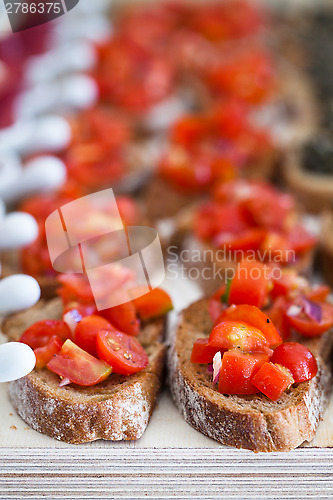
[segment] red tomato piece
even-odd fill
[[[140,328],[140,321],[137,317],[136,307],[133,301],[131,301],[126,303],[110,308],[100,311],[99,310],[99,314],[105,318],[117,329],[129,335],[135,336],[139,334]]]
[[[104,318],[100,316],[96,315],[91,315],[83,318],[77,325],[75,329],[74,336],[74,340],[77,345],[93,356],[97,357],[97,352],[96,339],[98,331],[102,329],[107,329],[112,327],[108,321]]]
[[[258,228],[252,228],[248,229],[245,229],[239,233],[234,234],[226,232],[219,233],[214,240],[214,244],[222,250],[226,246],[228,250],[232,251],[243,250],[241,251],[255,250],[259,249],[266,236],[266,231],[262,229]]]
[[[247,304],[262,308],[265,304],[267,300],[269,291],[272,285],[271,276],[271,271],[269,267],[259,262],[242,261],[239,265],[231,283],[229,299],[229,304]]]
[[[211,127],[211,131],[219,137],[225,137],[229,139],[234,140],[238,138],[239,134],[249,126],[248,119],[248,107],[245,103],[235,99],[231,99],[223,100],[217,107],[212,114],[210,122]]]
[[[123,375],[129,375],[143,370],[148,364],[148,356],[138,340],[124,333],[114,330],[100,330],[97,335],[97,350],[100,358],[106,361],[112,367],[114,372]]]
[[[232,321],[228,320],[229,321],[221,322],[215,325],[209,337],[209,346],[224,349],[239,349],[246,352],[262,352],[269,348],[267,339],[261,330],[245,322]]]
[[[90,304],[94,303],[94,298],[89,281],[86,275],[82,274],[66,273],[68,274],[62,274],[58,276],[58,280],[62,286],[56,291],[62,298],[65,304],[72,301],[77,301],[83,304]]]
[[[304,312],[300,312],[299,315],[293,316],[289,316],[287,310],[287,318],[290,325],[293,328],[304,336],[307,337],[313,337],[318,336],[329,330],[333,325],[333,304],[318,302],[314,302],[315,305],[321,308],[322,312],[322,318],[320,322],[317,321],[307,316]]]
[[[173,309],[172,301],[169,295],[163,290],[159,288],[156,288],[147,293],[133,300],[138,316],[144,321],[147,321],[151,319],[163,316],[171,310]]]
[[[44,320],[37,322],[27,328],[20,338],[20,342],[24,343],[28,345],[33,349],[35,349],[46,346],[52,338],[52,337],[57,336],[64,342],[67,339],[71,338],[71,332],[68,326],[64,321],[60,320]]]
[[[265,313],[276,327],[279,333],[283,340],[286,340],[290,335],[290,326],[288,320],[286,316],[286,312],[288,308],[288,304],[287,299],[283,296],[279,296],[274,302],[270,308],[265,309]]]
[[[54,335],[45,346],[34,349],[35,357],[36,355],[36,368],[42,368],[46,366],[50,362],[54,355],[55,355],[62,349],[63,341],[56,335]]]
[[[270,348],[273,348],[282,343],[282,340],[277,330],[271,321],[261,310],[254,306],[245,304],[240,305],[233,305],[224,311],[222,313],[215,324],[228,321],[245,322],[261,331],[265,337]]]
[[[224,353],[222,360],[222,365],[220,373],[219,384],[218,391],[223,394],[253,394],[258,392],[258,389],[252,384],[251,380],[252,378],[265,362],[269,361],[268,355],[263,353],[258,353],[246,354],[242,353],[237,350],[231,350]]]
[[[312,235],[303,227],[299,225],[294,225],[291,229],[288,236],[288,240],[290,247],[294,250],[296,254],[307,252],[314,248],[318,242],[317,238]]]
[[[247,225],[245,221],[240,207],[232,203],[221,204],[212,202],[207,202],[199,210],[196,216],[194,224],[194,230],[197,237],[202,240],[209,240],[218,235],[220,238],[221,233],[228,233],[228,240],[231,240],[234,234],[238,239],[238,235],[247,229]],[[229,243],[229,241],[225,241],[224,243]]]
[[[202,338],[196,340],[193,345],[191,356],[191,362],[194,363],[204,364],[208,363],[212,363],[214,355],[222,349],[210,346],[207,338]]]
[[[268,54],[251,47],[237,54],[233,54],[229,61],[222,61],[209,72],[208,78],[208,82],[216,92],[220,92],[224,94],[233,96],[252,104],[257,104],[263,102],[269,95],[272,91],[275,85],[275,75],[272,58]]]
[[[317,363],[313,355],[307,347],[299,343],[293,342],[286,342],[276,348],[271,359],[271,362],[284,366],[291,372],[295,383],[303,382],[312,379],[317,374],[318,368]]]
[[[291,293],[301,292],[309,286],[307,280],[303,277],[299,276],[295,270],[289,269],[282,269],[279,278],[273,278],[273,288],[271,292],[272,299],[280,296],[285,296]]]
[[[47,366],[50,370],[62,377],[70,380],[71,382],[81,386],[92,386],[101,382],[107,378],[112,371],[112,368],[106,363],[94,357],[79,347],[70,340],[66,340],[59,353],[54,356]]]
[[[331,288],[329,286],[323,285],[319,285],[318,287],[314,287],[308,291],[305,292],[305,295],[308,300],[320,302],[325,301],[328,296],[331,292]]]
[[[206,136],[209,131],[209,125],[208,120],[201,116],[191,115],[185,115],[178,120],[172,127],[170,132],[171,140],[177,143],[181,144],[186,147],[191,147],[195,143],[199,142]]]
[[[274,401],[278,400],[285,390],[293,383],[293,379],[291,373],[287,369],[282,366],[274,364],[270,362],[265,362],[259,370],[252,379],[252,383],[258,390],[264,394],[270,399]]]
[[[287,194],[278,191],[269,185],[262,183],[253,184],[253,194],[243,201],[242,205],[248,221],[252,225],[257,226],[271,230],[282,230],[286,227],[287,220],[294,208],[294,202],[291,196]]]
[[[118,196],[116,202],[117,200],[117,206],[124,225],[135,225],[139,222],[140,210],[138,206],[133,199],[127,196]]]

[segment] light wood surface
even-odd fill
[[[257,455],[250,452],[225,449],[214,450],[208,449],[172,449],[156,450],[152,449],[130,450],[126,453],[120,449],[104,449],[85,451],[73,447],[67,450],[53,450],[51,454],[49,449],[29,450],[5,449],[0,450],[0,499],[31,498],[35,500],[44,498],[65,499],[125,498],[130,499],[153,498],[215,498],[242,499],[249,498],[282,499],[333,498],[333,450],[300,449],[290,453]]]

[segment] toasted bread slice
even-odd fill
[[[138,337],[149,357],[149,363],[145,370],[130,376],[111,374],[107,380],[93,387],[81,387],[74,384],[61,388],[59,386],[60,378],[46,368],[35,370],[27,376],[11,383],[9,387],[9,396],[14,407],[23,420],[34,429],[53,438],[70,443],[83,443],[100,439],[116,441],[121,440],[134,440],[140,438],[146,428],[155,405],[162,381],[165,353],[165,347],[162,342],[165,321],[161,319],[144,325]],[[5,321],[2,329],[10,340],[17,340],[28,326],[43,319],[60,319],[62,312],[62,306],[59,298],[46,303],[42,301],[30,310],[14,315]]]
[[[304,442],[312,440],[328,400],[328,396],[331,386],[330,354],[333,342],[332,332],[328,332],[322,336],[304,342],[316,357],[319,369],[317,376],[310,381],[295,385],[276,402],[270,401],[266,396],[258,394],[249,396],[225,395],[220,394],[212,383],[206,365],[192,364],[190,359],[193,342],[198,338],[208,336],[213,325],[208,312],[208,301],[204,299],[189,306],[181,315],[178,329],[171,340],[171,346],[168,357],[169,381],[172,395],[176,405],[190,425],[204,434],[226,445],[253,450],[257,452],[286,451],[296,448]],[[295,341],[301,341],[298,337]]]

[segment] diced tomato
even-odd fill
[[[129,375],[142,370],[148,365],[148,356],[138,340],[133,337],[118,331],[117,330],[105,330],[100,330],[97,335],[97,349],[100,359],[102,359],[112,366],[114,372],[123,375]]]
[[[289,232],[288,239],[290,247],[294,250],[296,254],[306,252],[314,248],[317,243],[317,238],[310,234],[305,228],[298,224],[298,225],[293,226]]]
[[[227,182],[235,177],[235,168],[228,158],[216,153],[214,150],[203,147],[199,144],[195,148],[188,150],[180,146],[174,146],[169,149],[162,158],[160,164],[159,168],[161,176],[171,183],[174,188],[186,193],[206,191],[215,181]]]
[[[279,263],[280,265],[288,263],[291,264],[295,263],[296,259],[296,255],[290,243],[286,234],[281,232],[275,231],[267,231],[265,238],[261,244],[260,250],[263,255],[267,255],[270,259]]]
[[[118,196],[116,200],[118,209],[124,225],[133,226],[138,223],[140,214],[140,210],[137,203],[131,198],[127,196]]]
[[[320,285],[316,287],[314,287],[308,291],[306,291],[304,295],[305,295],[308,300],[314,301],[321,302],[325,301],[328,296],[331,292],[331,288],[328,286],[324,285]]]
[[[248,107],[245,103],[236,99],[228,98],[230,99],[223,100],[222,103],[217,105],[213,112],[210,122],[212,132],[218,136],[234,140],[238,138],[239,134],[248,127]]]
[[[191,356],[191,363],[197,363],[204,364],[213,362],[213,358],[216,353],[222,349],[210,346],[207,338],[200,338],[195,341],[193,345]]]
[[[278,191],[268,184],[261,183],[253,184],[253,193],[246,199],[242,202],[242,206],[246,215],[248,222],[253,226],[257,226],[271,230],[283,230],[291,213],[294,208],[294,201],[290,195]]]
[[[223,394],[253,394],[258,392],[258,389],[252,384],[251,380],[256,373],[264,363],[269,361],[268,355],[263,353],[258,353],[246,354],[242,353],[237,350],[231,350],[223,353],[222,364],[220,374],[218,391]]]
[[[54,335],[45,346],[34,349],[34,351],[36,358],[36,368],[40,369],[46,366],[50,362],[54,355],[58,353],[62,349],[63,342],[58,335]]]
[[[202,240],[208,240],[222,233],[228,233],[228,239],[231,240],[234,234],[238,239],[240,233],[241,233],[247,229],[247,225],[245,221],[240,207],[232,203],[226,204],[219,204],[211,202],[208,202],[201,207],[196,216],[194,230],[197,237]],[[224,242],[228,243],[229,241]]]
[[[265,313],[276,327],[279,333],[283,340],[289,339],[290,334],[290,326],[288,320],[286,316],[286,312],[288,308],[288,302],[285,296],[278,296],[271,306],[267,309],[265,309]]]
[[[68,326],[64,321],[60,320],[43,320],[38,322],[37,322],[27,328],[20,338],[20,342],[24,343],[28,345],[33,349],[35,349],[46,346],[54,336],[58,336],[63,342],[67,339],[71,338],[71,332]]]
[[[317,374],[318,368],[317,363],[313,355],[307,347],[302,344],[294,342],[286,342],[276,348],[271,359],[271,362],[284,366],[291,372],[295,383],[303,382],[312,379]]]
[[[222,322],[234,321],[237,322],[245,322],[261,331],[266,339],[269,347],[273,348],[282,343],[282,340],[277,330],[271,321],[261,310],[254,306],[245,304],[240,305],[233,305],[224,311],[222,313],[215,323],[217,325]]]
[[[322,317],[321,321],[317,321],[307,316],[304,312],[300,312],[298,315],[294,316],[295,315],[289,316],[287,310],[287,318],[290,325],[293,328],[304,336],[307,337],[314,337],[322,334],[330,329],[333,325],[333,304],[326,303],[320,302],[314,302],[315,306],[321,308],[322,313]]]
[[[70,380],[71,382],[81,386],[90,386],[98,384],[107,378],[112,371],[112,368],[106,363],[94,357],[76,345],[70,340],[66,340],[59,353],[54,356],[47,366],[50,370],[62,377]]]
[[[252,383],[258,390],[264,394],[270,399],[274,401],[278,400],[285,390],[293,383],[293,379],[291,373],[287,369],[282,366],[269,362],[265,362],[256,374],[252,377]]]
[[[217,235],[214,239],[214,244],[221,249],[225,247],[230,251],[234,251],[241,250],[245,252],[251,250],[258,250],[260,247],[266,236],[266,231],[260,228],[251,228],[249,229],[245,229],[239,233],[232,234],[228,232],[223,232]]]
[[[308,287],[309,285],[307,281],[304,277],[299,276],[295,270],[289,269],[281,269],[279,278],[273,277],[273,288],[271,292],[272,299],[280,296],[284,296],[288,294],[296,292],[300,292]]]
[[[112,37],[99,49],[99,62],[96,68],[94,76],[98,84],[102,99],[133,112],[144,112],[152,105],[158,102],[169,94],[173,83],[174,71],[170,60],[161,57],[146,47],[142,47],[123,36]]]
[[[135,336],[139,334],[140,328],[140,321],[137,317],[136,307],[133,301],[132,301],[110,308],[99,311],[99,314],[105,318],[117,329],[129,335]]]
[[[75,329],[74,336],[74,340],[77,345],[93,356],[97,357],[97,352],[96,339],[98,331],[102,329],[107,329],[112,327],[108,321],[104,318],[100,316],[96,315],[92,315],[84,317],[77,325]]]
[[[267,339],[261,330],[245,322],[238,322],[229,320],[225,322],[221,322],[215,325],[209,337],[209,346],[225,349],[239,349],[246,352],[265,352],[269,347]]]
[[[209,130],[209,125],[208,121],[204,118],[200,116],[192,115],[185,115],[178,120],[172,127],[170,132],[171,140],[184,146],[189,147],[198,142],[202,140],[207,134]]]
[[[143,321],[147,321],[159,317],[164,316],[168,312],[173,309],[172,302],[170,296],[163,290],[159,288],[156,288],[147,293],[133,300],[138,315]]]
[[[238,265],[234,278],[231,283],[229,299],[229,304],[247,304],[262,308],[266,303],[269,291],[272,285],[271,276],[271,271],[269,267],[259,262],[251,262],[245,260]]]
[[[89,281],[86,275],[82,274],[66,273],[68,274],[61,274],[58,276],[58,280],[62,286],[56,292],[63,298],[64,304],[68,304],[69,302],[76,301],[80,302],[82,304],[90,304],[94,303],[94,298]]]
[[[268,54],[250,47],[244,50],[239,53],[235,53],[230,60],[226,61],[221,60],[221,63],[215,66],[209,73],[208,78],[208,82],[216,92],[220,92],[224,94],[233,96],[252,104],[258,104],[264,101],[271,93],[275,85],[275,74],[273,66],[272,59]]]
[[[69,178],[80,185],[86,188],[98,188],[120,180],[124,173],[125,168],[124,161],[119,154],[109,153],[109,148],[101,144],[92,142],[88,142],[80,144],[74,145],[67,151],[66,162]]]

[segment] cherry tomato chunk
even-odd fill
[[[68,326],[64,321],[58,320],[42,320],[31,325],[22,335],[19,341],[28,345],[33,349],[35,349],[46,346],[52,338],[56,335],[63,341],[67,339],[71,338],[71,332]]]
[[[74,336],[75,343],[80,347],[93,356],[97,357],[96,339],[98,331],[102,329],[111,328],[110,323],[104,318],[97,315],[91,315],[83,318],[77,325],[75,329]]]
[[[322,312],[322,317],[321,321],[317,321],[307,316],[307,315],[301,311],[299,315],[293,316],[288,315],[288,310],[287,313],[287,318],[290,325],[294,329],[301,334],[306,337],[313,337],[318,336],[329,330],[333,325],[333,304],[318,302],[314,302],[315,305],[321,308]]]
[[[271,359],[272,362],[286,367],[291,373],[295,383],[303,382],[312,379],[317,373],[318,369],[316,360],[310,350],[302,344],[294,342],[286,342],[276,348]]]
[[[261,310],[254,306],[246,304],[240,305],[233,305],[228,308],[220,315],[215,324],[230,321],[242,322],[244,321],[250,325],[260,330],[264,335],[268,343],[269,347],[273,348],[282,343],[282,340],[277,330],[271,321]]]
[[[150,291],[150,292],[135,299],[134,300],[134,304],[137,312],[140,318],[145,321],[158,317],[163,316],[173,308],[172,302],[170,296],[162,289],[157,288]]]
[[[50,370],[62,377],[67,379],[76,384],[82,386],[93,386],[105,380],[110,374],[112,372],[112,368],[105,362],[94,357],[79,347],[70,340],[67,340],[63,345],[60,352],[54,356],[47,366]]]
[[[132,301],[107,309],[103,310],[98,313],[105,318],[117,329],[129,335],[137,336],[139,334],[140,326],[140,321],[137,317],[136,307]]]
[[[50,362],[54,355],[58,353],[61,349],[63,344],[62,340],[55,334],[46,345],[42,347],[36,348],[34,351],[36,358],[36,368],[42,368],[46,366]]]
[[[108,363],[112,367],[114,372],[123,375],[129,375],[142,370],[148,365],[148,357],[144,349],[136,338],[115,330],[105,329],[99,331],[97,335],[97,350],[99,357]]]
[[[219,384],[218,391],[223,394],[253,394],[258,392],[258,389],[252,384],[251,380],[254,375],[265,362],[269,361],[268,355],[263,353],[244,354],[237,350],[231,350],[224,353],[222,360],[222,365],[220,373]]]
[[[293,383],[292,375],[278,365],[274,364],[270,362],[265,362],[259,370],[252,379],[252,383],[258,390],[264,394],[273,401],[277,401],[289,385]]]
[[[222,322],[215,325],[209,337],[208,346],[225,349],[240,349],[246,352],[263,351],[269,347],[267,339],[261,330],[245,322],[229,321]]]
[[[265,305],[267,298],[269,289],[271,285],[271,272],[267,265],[265,265],[259,262],[250,262],[245,260],[238,266],[237,271],[231,283],[229,299],[229,304],[249,304],[261,308]]]
[[[206,364],[207,363],[212,363],[214,355],[222,349],[213,347],[208,344],[208,338],[202,338],[196,340],[193,345],[191,356],[191,362],[194,363]]]

